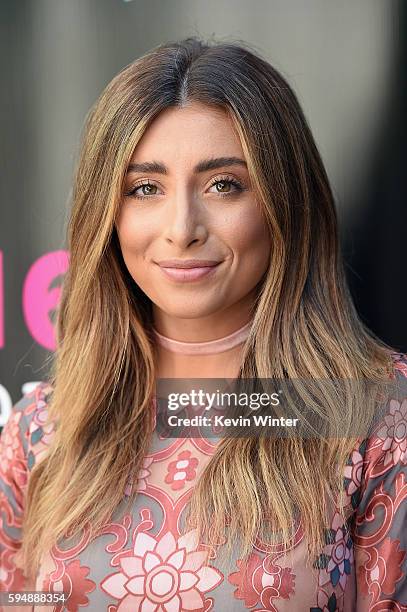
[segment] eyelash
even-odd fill
[[[245,188],[242,184],[233,177],[228,176],[223,178],[215,177],[209,187],[210,188],[219,183],[228,183],[234,186],[235,190],[230,192],[222,193],[217,193],[221,197],[230,197],[239,193],[243,192]],[[143,195],[136,195],[135,192],[137,189],[145,185],[157,186],[148,180],[145,182],[138,183],[131,187],[129,191],[125,193],[125,196],[132,196],[138,199],[148,199],[157,194],[152,194],[151,196]]]

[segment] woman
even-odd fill
[[[16,404],[2,435],[2,563],[3,591],[33,589],[68,593],[67,610],[167,611],[184,610],[407,610],[404,570],[406,557],[406,437],[392,437],[394,422],[404,424],[407,404],[392,398],[386,417],[366,440],[355,434],[355,422],[366,426],[375,418],[376,403],[328,398],[324,408],[331,422],[344,424],[342,438],[265,437],[173,438],[158,435],[154,426],[155,384],[160,378],[221,378],[340,379],[376,382],[406,378],[407,360],[373,336],[358,319],[346,288],[338,246],[336,214],[327,175],[296,97],[280,73],[246,47],[233,43],[208,45],[195,38],[159,46],[121,71],[108,85],[88,117],[75,181],[68,237],[70,264],[64,283],[57,324],[57,348],[52,376]]]

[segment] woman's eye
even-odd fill
[[[244,191],[245,188],[235,178],[229,177],[231,178],[216,178],[211,184],[209,188],[216,187],[216,193],[223,197],[232,196]],[[149,182],[134,185],[125,195],[128,196],[132,196],[138,199],[147,199],[151,196],[157,195],[157,186]]]
[[[243,190],[242,186],[236,180],[232,179],[216,179],[211,185],[211,187],[216,187],[216,192],[223,196],[232,195],[237,192],[239,192]]]
[[[148,182],[136,185],[129,190],[125,195],[130,196],[135,196],[136,198],[143,199],[149,196],[150,195],[156,195],[156,192],[154,192],[154,189],[157,189],[157,186]],[[140,188],[142,191],[143,195],[137,195],[137,193]]]

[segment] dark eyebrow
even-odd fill
[[[201,173],[210,170],[216,169],[227,166],[239,165],[247,168],[246,162],[242,159],[233,156],[231,157],[226,157],[212,158],[200,161],[193,169],[193,173]],[[127,174],[131,172],[149,172],[166,175],[168,174],[168,170],[166,166],[160,162],[154,161],[153,162],[133,163],[129,164],[127,171]]]

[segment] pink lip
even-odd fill
[[[175,259],[170,259],[168,260],[161,260],[155,263],[161,266],[167,268],[180,268],[184,269],[189,268],[198,268],[217,265],[220,261],[210,260],[186,259],[185,260]]]
[[[166,276],[174,280],[183,282],[196,280],[209,275],[214,272],[219,264],[214,265],[202,267],[184,268],[180,268],[168,267],[160,266],[160,268]]]

